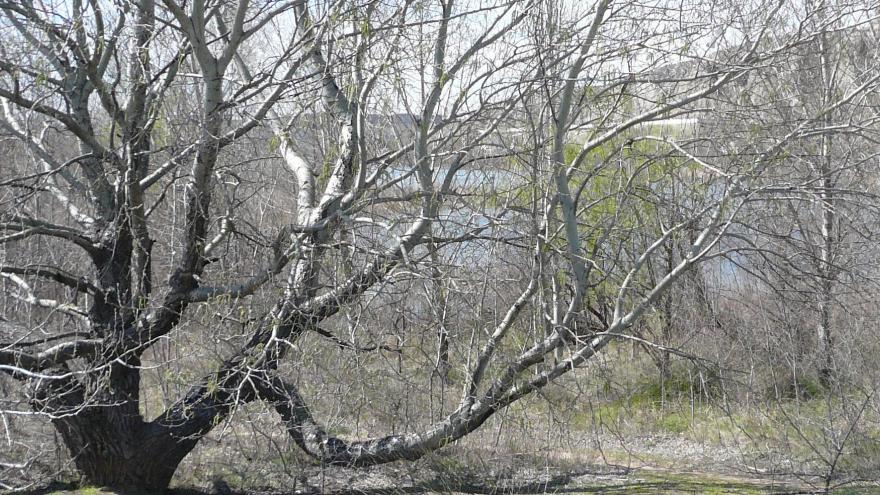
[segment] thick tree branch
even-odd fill
[[[0,230],[15,232],[4,236],[0,236],[0,244],[22,239],[36,235],[42,235],[59,238],[72,242],[83,249],[90,254],[97,254],[98,249],[90,238],[80,231],[69,227],[53,224],[49,222],[21,216],[10,216],[6,219],[0,218]]]
[[[0,273],[9,273],[23,275],[34,275],[50,279],[81,292],[84,292],[94,296],[102,295],[102,291],[92,283],[83,277],[78,277],[54,266],[46,265],[34,265],[16,266],[5,264],[0,264]]]

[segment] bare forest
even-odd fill
[[[552,493],[552,484],[591,472],[596,486],[619,484],[641,468],[705,472],[820,492],[867,493],[880,476],[880,2],[862,0],[0,0],[0,491],[33,490],[59,483],[156,493],[169,489],[304,492],[348,489],[372,476],[380,489],[410,483],[429,491]]]

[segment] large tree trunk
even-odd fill
[[[139,416],[132,417],[127,411],[129,403],[116,406],[87,407],[72,415],[56,417],[53,421],[71,455],[84,483],[89,485],[122,488],[128,491],[135,489],[153,492],[166,490],[179,464],[198,442],[187,439],[180,439],[172,435],[167,430],[143,422]]]
[[[189,450],[175,443],[156,439],[147,439],[142,437],[143,427],[136,432],[123,431],[118,425],[109,424],[106,420],[118,414],[112,410],[105,413],[81,413],[75,417],[54,421],[72,455],[85,484],[118,488],[160,491],[167,488],[180,462]]]
[[[103,372],[90,373],[81,379],[69,378],[58,380],[48,380],[35,383],[32,404],[35,411],[49,414],[85,484],[99,486],[106,486],[131,490],[160,491],[167,488],[178,465],[196,443],[173,437],[167,428],[144,422],[139,410],[138,398],[139,378],[138,359],[133,359],[126,365],[112,365]]]

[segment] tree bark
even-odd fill
[[[105,486],[129,490],[161,491],[167,488],[180,462],[190,450],[185,445],[157,438],[144,438],[143,427],[134,432],[121,429],[121,425],[129,422],[119,417],[118,412],[111,409],[107,412],[82,412],[74,419],[55,420],[55,424],[70,451],[76,465],[82,476],[82,481],[88,485]],[[116,418],[124,420],[117,424],[113,424]]]
[[[345,466],[370,466],[402,460],[417,460],[425,455],[457,440],[478,428],[501,407],[507,404],[490,405],[482,404],[478,407],[462,406],[438,423],[421,433],[411,433],[403,435],[393,435],[351,442],[330,435],[313,419],[309,410],[294,386],[268,374],[253,381],[260,397],[268,402],[276,409],[295,443],[308,455],[325,464]]]
[[[817,344],[820,362],[818,368],[818,375],[823,386],[828,387],[833,383],[832,307],[834,286],[836,281],[835,254],[837,243],[835,199],[833,192],[835,185],[833,166],[833,142],[832,135],[826,133],[821,136],[821,161],[819,169],[821,176],[820,204],[821,240],[819,262],[819,278]],[[822,31],[819,41],[820,63],[822,82],[822,97],[823,107],[829,107],[833,100],[835,87],[833,76],[834,69],[832,65],[826,33]],[[832,121],[832,115],[829,111],[822,119],[825,126],[830,128]]]
[[[83,379],[72,378],[45,380],[34,383],[31,404],[34,410],[50,416],[85,484],[141,491],[161,491],[167,488],[178,465],[195,444],[173,436],[168,429],[144,422],[139,410],[139,362],[135,359],[123,365],[115,364],[103,370],[87,374]]]

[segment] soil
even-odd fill
[[[746,462],[747,457],[734,446],[705,446],[675,435],[650,435],[621,441],[612,437],[597,439],[593,449],[522,454],[507,454],[465,447],[453,447],[416,462],[354,469],[314,466],[306,467],[295,480],[284,486],[237,488],[218,478],[203,486],[174,488],[170,493],[180,495],[310,495],[314,494],[357,495],[456,493],[467,494],[542,494],[546,493],[666,495],[687,493],[744,495],[822,493],[823,482],[816,478],[798,478],[774,471],[765,465]],[[114,491],[57,484],[19,493],[31,495],[112,495]],[[880,483],[846,484],[832,493],[850,495],[880,495]]]

